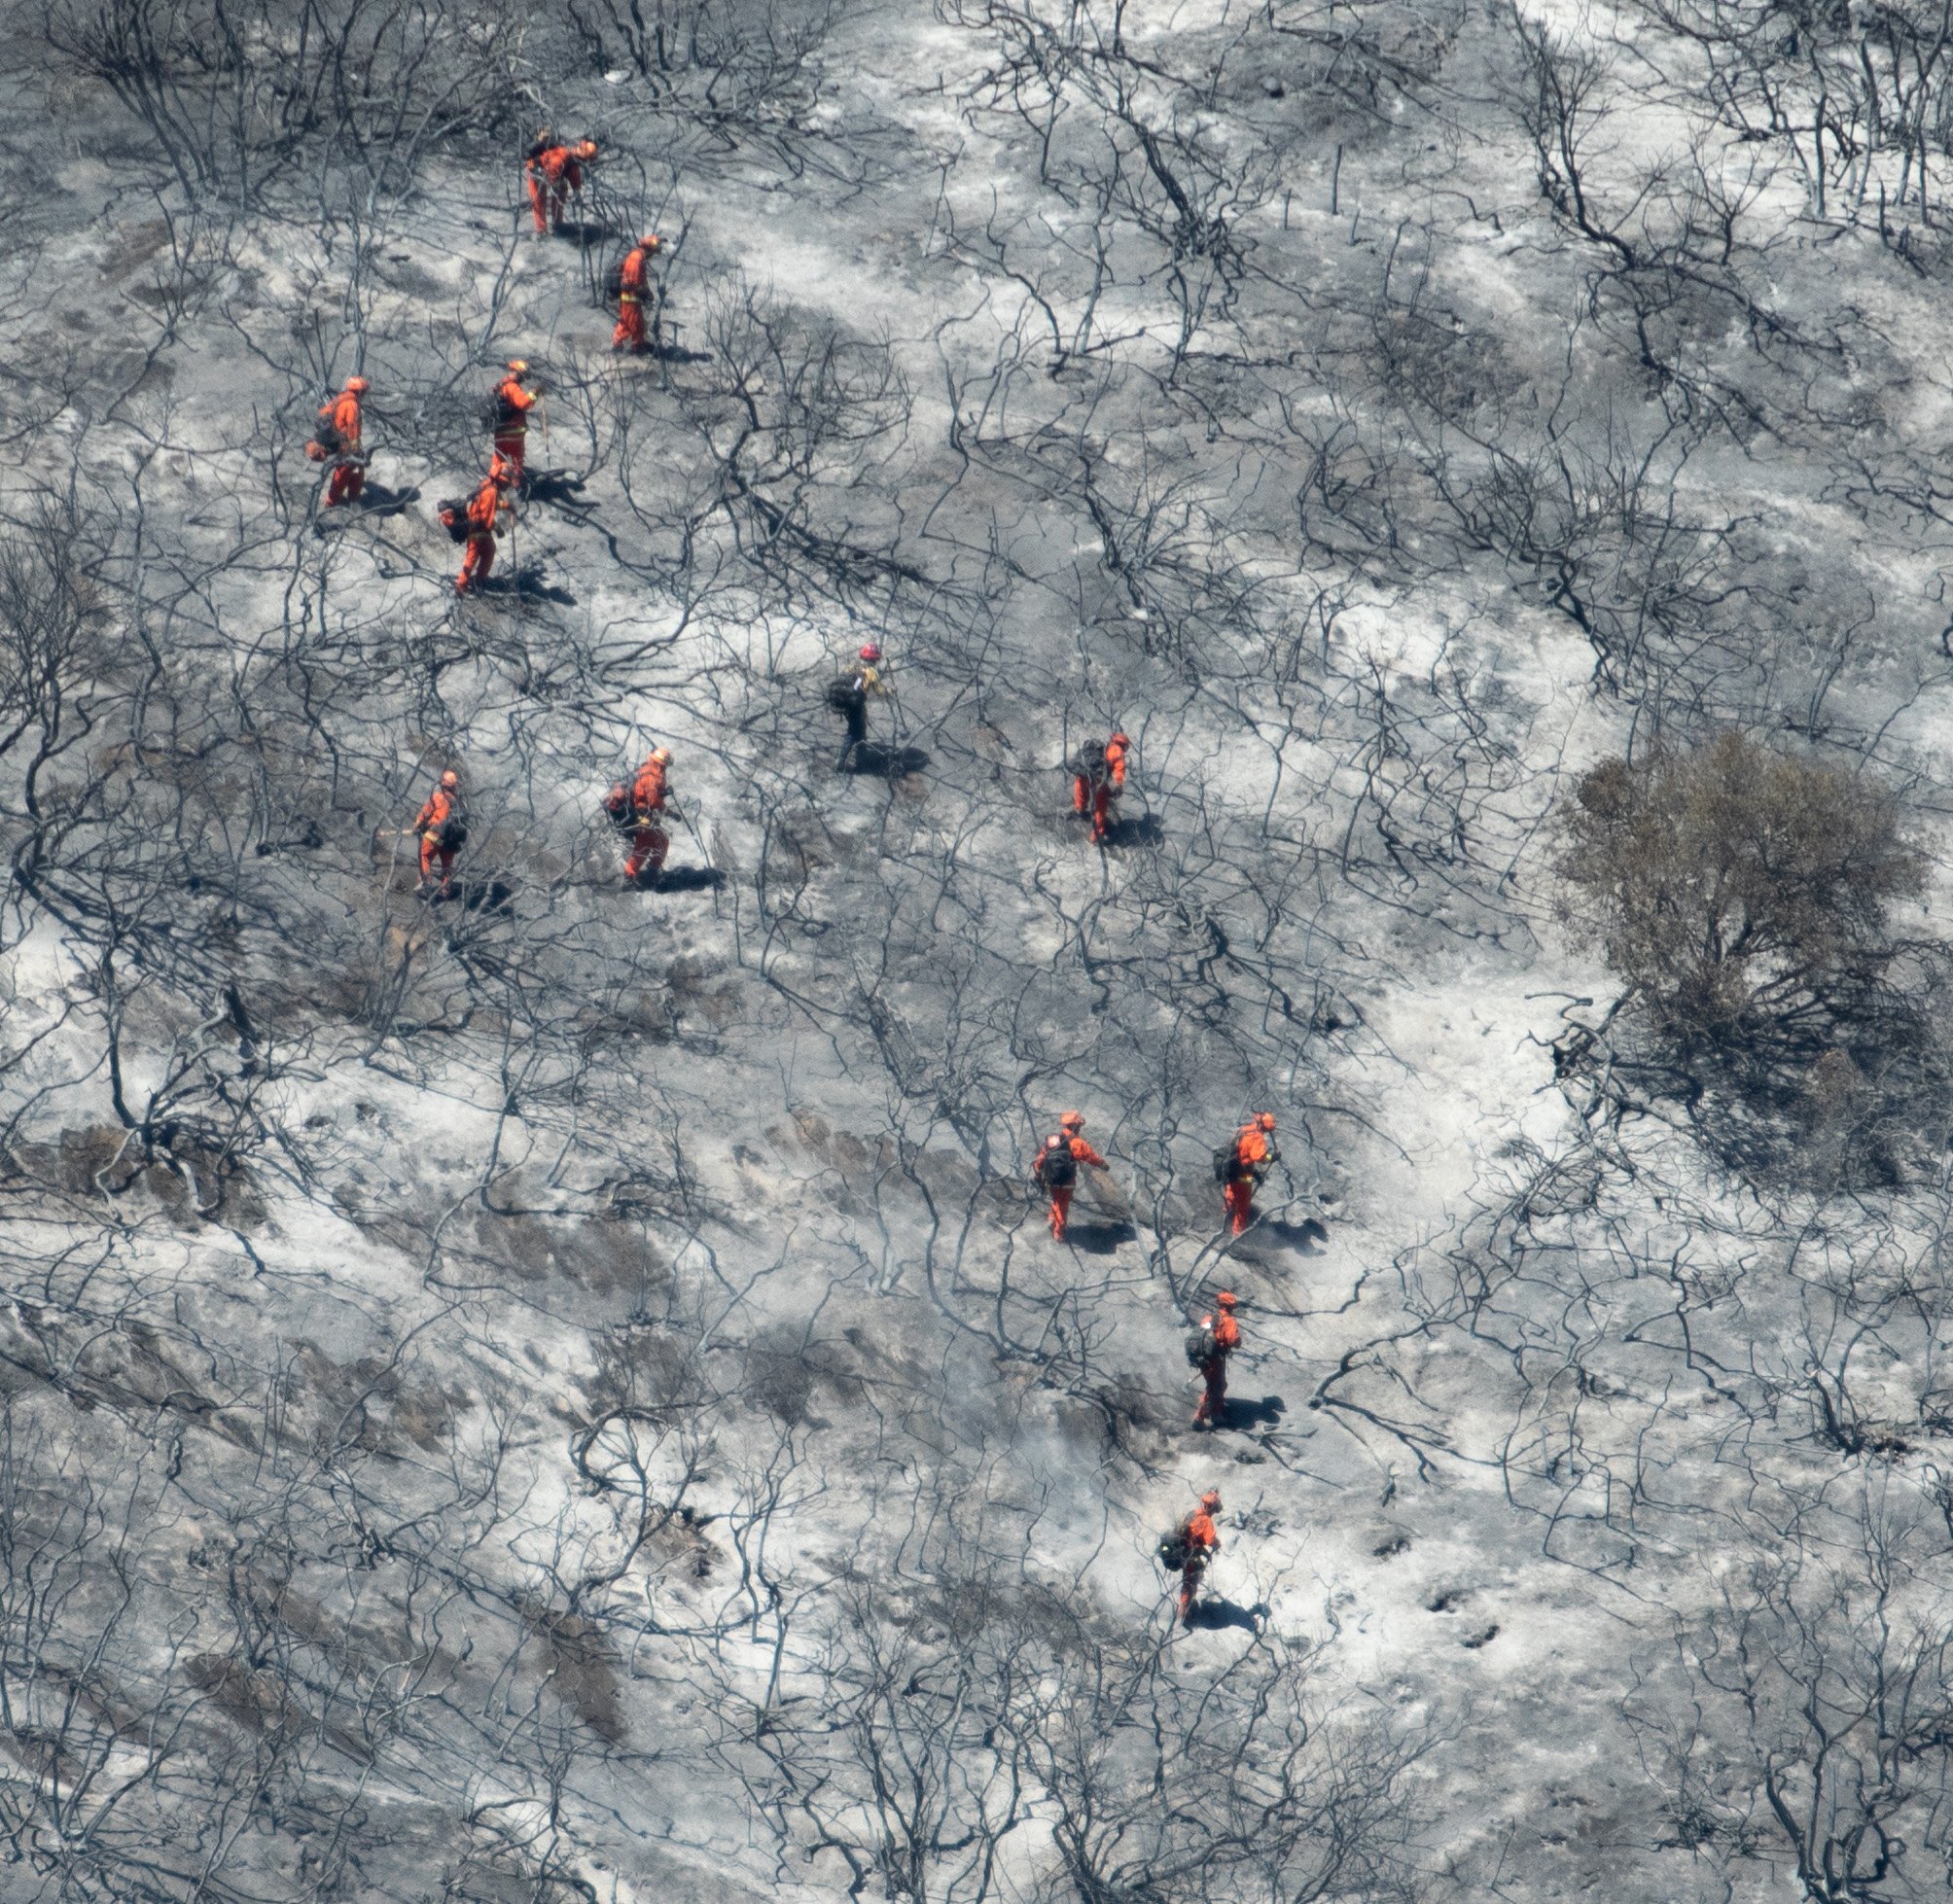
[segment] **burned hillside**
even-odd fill
[[[1942,352],[1953,36],[1924,9],[1119,0],[25,0],[8,39],[0,573],[0,1891],[24,1898],[1201,1900],[1898,1900],[1945,1892],[1953,1481],[1941,737],[1951,708]]]

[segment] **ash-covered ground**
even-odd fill
[[[1929,9],[1197,0],[22,0],[8,28],[0,582],[0,1896],[24,1899],[673,1900],[1886,1900],[1945,1896],[1951,1872],[1949,1171],[1943,1105],[1758,1108],[1616,1043],[1622,982],[1560,926],[1552,812],[1596,760],[1739,726],[1880,779],[1935,850],[1953,670],[1945,641],[1949,28]],[[491,585],[462,600],[437,506],[481,480],[487,394],[514,356],[547,391]],[[681,816],[662,886],[628,890],[601,795],[662,744]],[[1070,1107],[1111,1165],[1054,1244],[1025,1164]],[[1242,1299],[1227,1423],[1198,1434],[1182,1337],[1225,1287]],[[366,495],[331,511],[303,444],[348,376],[365,375]],[[1244,1238],[1225,1234],[1211,1152],[1266,1109],[1284,1153]],[[534,234],[521,158],[541,125],[600,149],[557,236]],[[417,897],[413,815],[451,766],[472,825],[446,903]],[[606,273],[657,229],[657,350],[613,356]],[[1105,848],[1071,815],[1070,758],[1122,725],[1132,776]],[[1186,1629],[1155,1544],[1213,1487],[1225,1544]],[[848,773],[827,685],[872,641],[889,685]]]

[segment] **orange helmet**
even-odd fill
[[[1067,1130],[1082,1129],[1085,1121],[1082,1112],[1075,1110],[1064,1111],[1060,1119],[1061,1128]]]
[[[348,379],[344,387],[347,392],[358,395],[367,392],[370,387],[369,381],[362,375],[356,374]]]
[[[662,241],[658,234],[654,233],[645,233],[640,239],[640,247],[648,251],[657,251],[662,248]]]
[[[596,143],[592,140],[585,138],[574,149],[576,158],[586,161],[595,159],[598,149]]]
[[[488,479],[500,486],[508,486],[515,480],[516,473],[514,464],[499,452],[492,452],[488,473]]]
[[[1211,1512],[1222,1507],[1222,1499],[1218,1491],[1210,1490],[1201,1497],[1201,1506]]]
[[[660,765],[667,764],[672,759],[668,749],[660,747],[654,750],[649,757],[650,761]]]
[[[454,789],[459,787],[459,777],[457,772],[451,768],[442,773],[440,785],[444,789]]]
[[[1129,737],[1121,730],[1115,730],[1110,737],[1110,742],[1123,745],[1129,745]]]
[[[1253,1121],[1256,1127],[1264,1131],[1273,1131],[1276,1127],[1276,1118],[1272,1112],[1264,1111],[1258,1114]]]
[[[1237,1299],[1234,1293],[1228,1290],[1222,1290],[1216,1297],[1217,1305],[1224,1309],[1231,1309],[1236,1305]]]
[[[509,360],[507,368],[510,371],[518,375],[525,373],[530,369],[527,360],[517,358]]]

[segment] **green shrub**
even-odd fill
[[[1566,914],[1645,1002],[1665,1033],[1695,1043],[1827,1046],[1841,1023],[1863,1007],[1895,953],[1887,924],[1890,905],[1921,891],[1927,862],[1906,840],[1895,798],[1874,782],[1730,731],[1685,754],[1654,750],[1635,762],[1611,758],[1587,772],[1560,816]]]

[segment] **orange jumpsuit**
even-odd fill
[[[526,162],[527,186],[537,232],[546,234],[554,229],[561,219],[570,194],[581,189],[583,181],[581,166],[571,147],[559,145],[550,147]]]
[[[1214,1339],[1213,1352],[1200,1370],[1205,1382],[1205,1391],[1193,1416],[1193,1426],[1209,1423],[1218,1427],[1225,1420],[1227,1357],[1241,1344],[1241,1330],[1233,1314],[1224,1309],[1216,1316],[1205,1317],[1201,1325],[1211,1328]]]
[[[669,836],[655,824],[650,816],[662,814],[667,793],[666,767],[661,763],[648,759],[640,768],[630,790],[631,808],[638,823],[631,833],[631,849],[624,867],[625,880],[634,884],[647,869],[655,879],[660,872],[669,849]]]
[[[495,530],[498,513],[502,506],[502,486],[491,476],[484,479],[469,503],[466,513],[470,531],[464,549],[463,567],[455,584],[457,594],[465,593],[472,585],[485,581],[492,570],[495,557]]]
[[[1221,1545],[1218,1530],[1211,1515],[1205,1508],[1197,1508],[1183,1525],[1182,1532],[1187,1543],[1187,1557],[1183,1565],[1179,1607],[1181,1622],[1190,1624],[1192,1608],[1199,1584],[1211,1558]]]
[[[1055,1240],[1063,1240],[1076,1183],[1047,1185],[1050,1201],[1049,1214],[1050,1233]],[[1067,1141],[1070,1152],[1076,1163],[1087,1163],[1103,1168],[1107,1161],[1082,1137],[1074,1136]],[[1036,1181],[1043,1183],[1041,1165],[1048,1146],[1041,1146],[1032,1161],[1032,1173]]]
[[[1075,774],[1074,791],[1075,812],[1082,815],[1090,809],[1094,840],[1103,843],[1110,831],[1110,804],[1122,791],[1125,783],[1129,743],[1116,738],[1106,744],[1104,771]]]
[[[1255,1170],[1271,1159],[1271,1149],[1266,1136],[1255,1123],[1243,1126],[1237,1135],[1227,1177],[1224,1184],[1224,1207],[1233,1234],[1238,1236],[1247,1229],[1252,1218],[1252,1204],[1256,1182]]]
[[[627,254],[620,270],[620,312],[613,337],[613,349],[628,349],[640,353],[647,349],[644,316],[644,302],[648,290],[648,260],[652,253],[640,244]]]
[[[511,373],[497,387],[493,398],[498,413],[493,432],[493,449],[508,461],[516,476],[522,474],[526,448],[527,413],[538,402],[537,394],[525,388],[516,374]]]
[[[443,894],[449,890],[449,879],[456,855],[452,849],[443,848],[440,844],[442,829],[456,813],[457,797],[446,789],[437,786],[417,815],[414,824],[420,834],[419,864],[422,885],[431,879],[434,861],[438,858],[441,865]]]
[[[338,445],[327,491],[327,507],[336,507],[358,499],[363,491],[364,466],[360,453],[362,423],[360,400],[356,392],[344,391],[319,409],[319,415],[337,436]]]
[[[1106,808],[1106,793],[1103,780],[1094,775],[1076,773],[1074,780],[1074,810],[1082,817],[1089,810],[1092,814],[1095,839],[1101,835]]]

